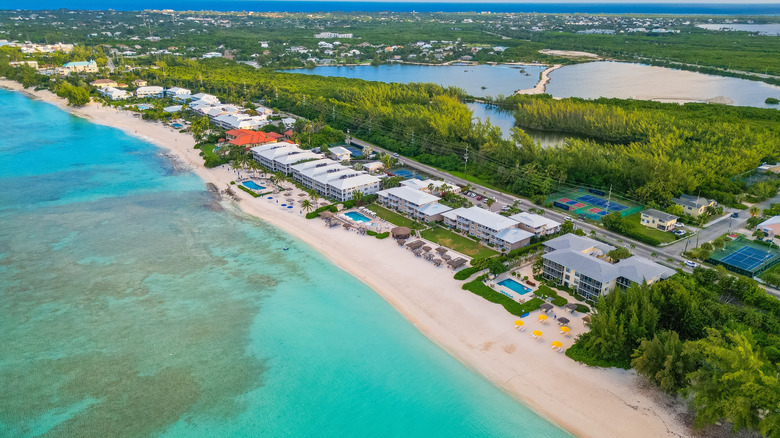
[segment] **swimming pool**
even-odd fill
[[[255,190],[262,190],[266,188],[257,184],[253,181],[245,181],[241,183],[248,188]]]
[[[511,279],[507,278],[507,279],[501,281],[497,284],[506,287],[515,292],[521,295],[523,295],[532,291],[530,288],[515,281]]]
[[[358,212],[351,211],[344,214],[347,216],[351,219],[357,222],[369,222],[372,220],[371,219]]]

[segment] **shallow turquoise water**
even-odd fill
[[[195,175],[178,168],[156,148],[117,131],[74,118],[52,106],[0,90],[0,107],[14,109],[0,113],[4,134],[0,141],[0,374],[0,436],[109,436],[232,437],[370,436],[563,437],[569,435],[540,418],[436,347],[375,293],[290,236],[215,201]]]

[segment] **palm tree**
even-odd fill
[[[753,206],[749,208],[749,213],[751,217],[756,217],[760,214],[760,210],[757,206]]]
[[[314,191],[311,191],[310,194],[310,199],[314,202],[315,208],[318,208],[319,195]]]
[[[382,162],[383,166],[386,170],[391,168],[396,160],[390,155],[388,154],[383,154],[380,159],[381,163]]]
[[[314,208],[311,202],[307,199],[306,199],[302,201],[301,204],[302,209],[306,211],[307,213],[314,209]]]
[[[363,201],[364,196],[363,192],[359,190],[355,190],[352,194],[353,196],[353,200],[354,200],[356,204],[362,204],[362,199]]]
[[[444,183],[440,186],[440,190],[442,194],[447,194],[452,187],[445,183]]]

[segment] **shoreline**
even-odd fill
[[[264,198],[254,198],[240,190],[235,190],[241,210],[293,236],[322,254],[330,261],[367,285],[398,311],[424,335],[469,368],[483,376],[532,411],[572,434],[585,437],[626,436],[669,437],[690,436],[691,432],[677,419],[682,412],[674,401],[654,389],[647,389],[633,371],[594,368],[579,364],[550,349],[550,341],[561,340],[567,348],[575,340],[558,335],[553,325],[543,326],[528,317],[526,332],[515,331],[513,322],[516,318],[499,306],[461,289],[462,282],[453,279],[451,270],[435,267],[400,248],[390,239],[381,240],[340,229],[328,229],[320,219],[306,220],[296,211],[291,213]],[[110,126],[155,145],[163,152],[170,152],[189,165],[205,184],[210,183],[221,189],[237,176],[221,167],[206,169],[192,137],[158,123],[147,122],[133,116],[131,112],[105,108],[93,103],[81,108],[66,107],[64,100],[47,91],[26,90],[16,82],[0,78],[0,87],[55,105],[71,114],[101,125]],[[528,334],[538,326],[546,332],[542,341],[532,340]],[[571,324],[575,334],[584,331],[580,317]]]

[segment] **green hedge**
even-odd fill
[[[377,234],[375,237],[378,239],[384,239],[388,237],[389,237],[390,233],[388,232],[382,232],[384,233]]]
[[[372,236],[376,236],[378,233],[374,231],[370,230],[369,229],[366,233],[367,235]]]
[[[238,188],[248,193],[255,198],[259,197],[260,195],[251,190],[246,187],[242,185],[237,185]]]
[[[518,316],[528,313],[539,308],[544,301],[539,298],[534,298],[521,304],[500,293],[495,291],[483,283],[483,280],[487,278],[487,274],[477,278],[474,280],[463,285],[462,288],[475,294],[491,302],[502,305],[509,313]]]
[[[319,213],[328,210],[332,207],[336,209],[334,212],[338,212],[337,211],[337,207],[333,205],[327,205],[320,207],[315,210],[311,212],[306,214],[305,217],[308,219],[313,219],[319,216]]]
[[[480,268],[478,267],[469,267],[461,270],[455,273],[454,278],[454,279],[459,280],[464,280],[480,270]]]
[[[577,303],[576,306],[576,310],[581,313],[588,313],[590,312],[590,308],[587,306],[583,304]]]

